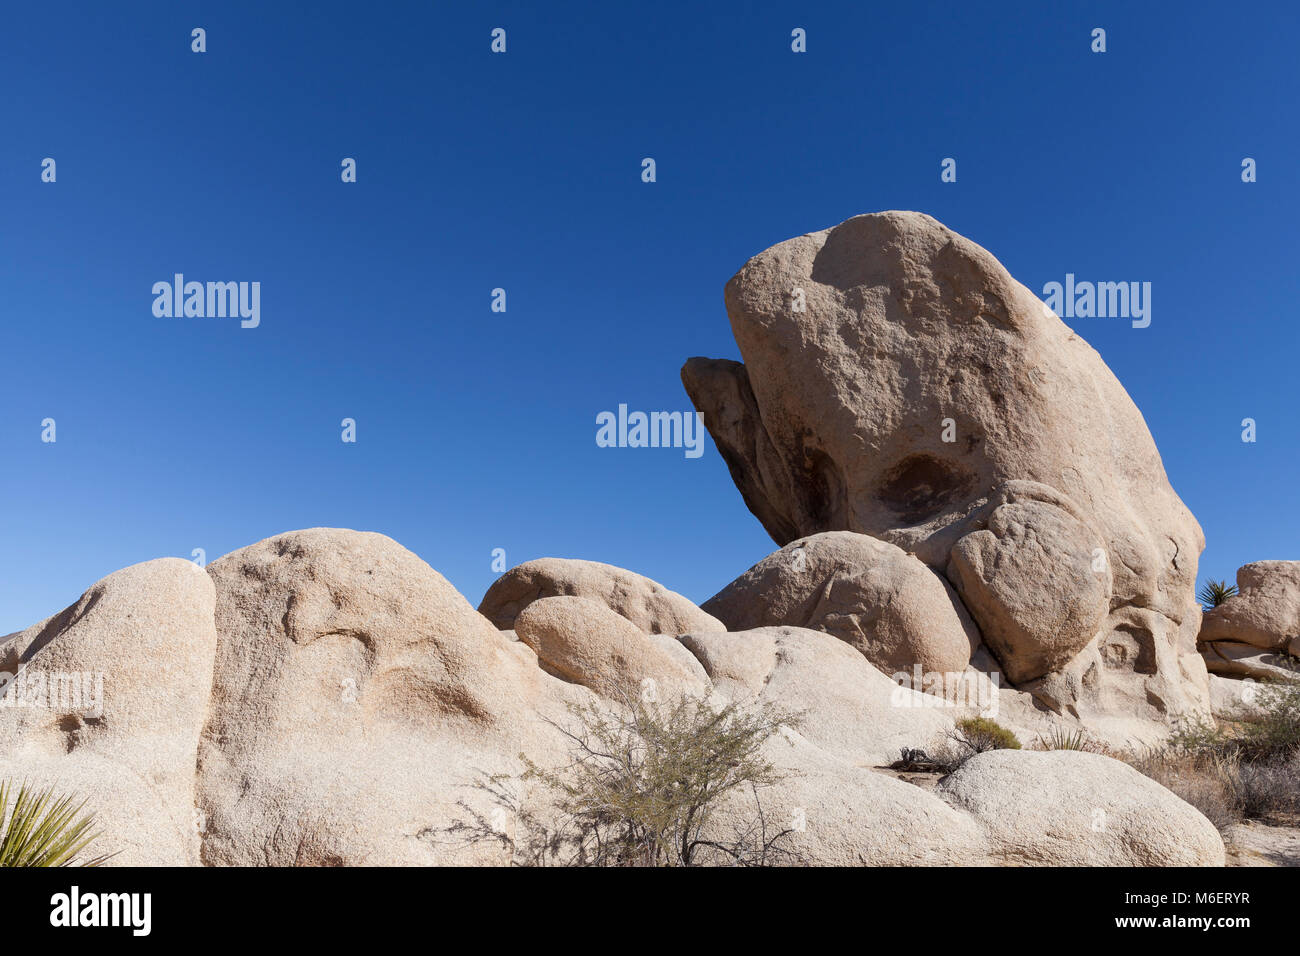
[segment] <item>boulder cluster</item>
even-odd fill
[[[1300,561],[1260,561],[1241,566],[1236,575],[1237,593],[1205,613],[1199,639],[1202,653],[1211,676],[1212,694],[1230,694],[1232,685],[1220,679],[1294,680],[1300,666],[1300,598]]]
[[[1300,649],[1300,562],[1258,562],[1239,572],[1240,594],[1202,618],[1194,591],[1203,533],[1171,487],[1143,418],[1099,356],[983,249],[923,214],[888,211],[784,242],[751,259],[726,286],[726,305],[744,362],[690,358],[681,377],[749,507],[778,547],[701,606],[637,573],[590,561],[540,558],[498,577],[476,609],[422,559],[381,534],[321,528],[279,534],[201,567],[174,558],[151,561],[108,575],[68,609],[0,642],[0,668],[16,674],[104,674],[102,706],[93,713],[27,705],[16,681],[0,701],[0,776],[54,782],[88,797],[117,865],[401,865],[509,863],[509,842],[454,839],[459,822],[492,815],[503,779],[517,805],[544,814],[549,796],[522,773],[526,765],[563,765],[574,708],[614,706],[626,687],[802,714],[764,749],[782,775],[765,799],[766,813],[803,822],[793,837],[803,858],[821,864],[1219,865],[1223,841],[1201,813],[1122,762],[1090,752],[1021,749],[983,752],[928,788],[884,770],[902,751],[936,745],[965,717],[989,713],[1027,742],[1067,727],[1118,747],[1159,741],[1177,719],[1209,714],[1225,691],[1207,673],[1256,676]]]

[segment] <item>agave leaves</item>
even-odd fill
[[[81,862],[76,858],[99,834],[93,831],[94,812],[82,814],[84,802],[74,805],[72,797],[56,795],[53,786],[37,791],[25,782],[19,787],[11,808],[12,784],[0,780],[0,867],[36,867],[99,866],[114,854],[100,855]]]
[[[1217,581],[1211,580],[1202,586],[1197,595],[1197,599],[1206,610],[1218,606],[1231,597],[1237,595],[1238,591],[1236,584],[1227,584],[1224,580]]]

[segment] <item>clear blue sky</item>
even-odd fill
[[[598,449],[594,416],[605,409],[689,410],[678,369],[689,355],[739,358],[722,305],[722,285],[748,257],[778,241],[880,209],[921,209],[985,246],[1034,290],[1064,277],[1153,282],[1153,324],[1138,331],[1122,320],[1074,319],[1144,411],[1174,486],[1202,523],[1208,539],[1201,576],[1229,577],[1247,560],[1299,557],[1297,378],[1298,19],[1295,5],[1091,3],[780,4],[100,3],[7,4],[0,30],[0,464],[0,635],[60,610],[105,573],[142,560],[205,549],[209,560],[280,531],[320,525],[382,531],[418,553],[476,603],[492,580],[491,549],[505,548],[509,565],[544,555],[597,559],[636,570],[701,601],[774,547],[744,506],[711,442],[696,461],[676,450]],[[235,320],[154,318],[150,287],[179,271],[191,279],[261,281],[261,327],[244,331]],[[489,53],[491,28],[507,29],[507,54]],[[940,183],[942,158],[958,159],[958,183]],[[358,183],[340,182],[341,158],[357,158]],[[206,28],[208,53],[190,53],[191,28]],[[1090,30],[1107,29],[1108,53],[1090,52]],[[792,28],[807,29],[808,53],[790,52]],[[342,418],[357,419],[358,443],[340,442]],[[1258,160],[1258,183],[1241,183],[1240,161]],[[1242,418],[1258,420],[1258,443],[1240,441]],[[507,313],[489,311],[492,288],[507,289]],[[640,161],[656,158],[658,182],[641,183]],[[42,158],[57,160],[57,183],[40,182]],[[45,417],[57,420],[57,443],[40,442]]]

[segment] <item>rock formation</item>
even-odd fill
[[[204,861],[211,864],[258,865],[425,864],[458,860],[453,847],[440,843],[436,834],[458,816],[457,801],[483,799],[474,786],[478,775],[512,771],[522,750],[545,750],[548,727],[541,718],[561,716],[564,700],[581,700],[580,688],[548,678],[527,646],[502,636],[445,579],[416,556],[385,536],[327,528],[281,534],[225,556],[207,568],[216,590],[216,666],[197,765],[198,806],[205,818]]]
[[[1212,823],[1189,806],[1169,807],[1165,788],[1125,764],[1103,756],[1075,751],[1026,752],[992,751],[970,761],[939,783],[940,791],[955,805],[978,815],[988,828],[987,835],[999,846],[1000,863],[1018,865],[1088,866],[1107,865],[1119,854],[1132,859],[1135,866],[1166,865],[1174,859],[1192,867],[1218,855],[1223,842]],[[1079,839],[1085,826],[1092,838]]]
[[[528,605],[515,621],[518,639],[535,651],[540,667],[556,677],[589,688],[607,698],[616,699],[623,689],[632,688],[658,696],[707,695],[709,680],[699,662],[674,638],[646,632],[601,604],[580,597],[547,597]]]
[[[1293,659],[1300,656],[1300,561],[1259,561],[1243,566],[1236,573],[1238,593],[1204,614],[1199,637],[1200,647],[1208,669],[1214,673],[1269,679],[1300,679]]]
[[[205,570],[170,558],[107,576],[66,611],[0,641],[0,670],[25,675],[0,686],[0,775],[53,783],[90,799],[116,864],[299,865],[507,864],[525,821],[555,819],[555,795],[521,771],[568,764],[575,712],[619,708],[630,693],[701,702],[707,708],[766,706],[789,717],[762,752],[781,775],[764,796],[764,817],[783,823],[801,856],[816,864],[1222,865],[1225,848],[1213,826],[1191,806],[1116,760],[1078,751],[980,753],[930,789],[900,780],[887,766],[901,754],[941,746],[959,719],[976,712],[968,697],[892,679],[897,672],[940,672],[1019,732],[1077,721],[1118,743],[1159,734],[1171,717],[1209,709],[1211,688],[1195,643],[1201,617],[1192,592],[1202,532],[1170,487],[1142,418],[1100,358],[982,249],[919,213],[880,213],[782,243],[753,258],[726,287],[727,306],[745,364],[692,358],[682,376],[749,506],[780,546],[701,608],[646,577],[597,562],[539,559],[505,573],[475,609],[435,569],[380,534],[321,528],[280,534],[226,555]],[[1205,646],[1277,655],[1294,645],[1300,596],[1295,567],[1274,561],[1241,569],[1242,595],[1206,617]],[[31,692],[73,673],[103,678],[94,702]],[[490,839],[466,840],[462,824],[491,820]],[[741,826],[736,806],[724,804],[709,826]],[[1234,688],[1215,683],[1216,700],[1227,702]]]
[[[201,840],[195,809],[197,749],[212,686],[217,635],[214,625],[214,587],[207,574],[190,562],[166,557],[119,570],[94,585],[70,608],[22,632],[0,640],[0,669],[7,677],[0,702],[0,778],[71,788],[97,810],[100,826],[109,836],[100,852],[117,852],[113,865],[191,865],[199,863]]]
[[[685,597],[642,575],[599,562],[556,558],[544,558],[527,562],[510,569],[493,583],[480,603],[479,611],[502,630],[514,629],[516,616],[531,603],[542,598],[568,596],[586,598],[600,603],[648,633],[675,635],[701,630],[726,630],[722,623],[712,618]]]
[[[779,545],[831,530],[873,535],[912,554],[951,580],[1006,675],[1054,712],[1079,717],[1109,736],[1140,735],[1178,715],[1208,710],[1206,672],[1194,646],[1200,618],[1193,591],[1203,532],[1167,481],[1157,450],[1138,410],[1096,353],[984,249],[918,212],[888,212],[855,217],[833,228],[782,242],[749,260],[725,287],[726,306],[744,363],[693,358],[681,375],[749,507]]]
[[[1079,753],[979,755],[944,789],[929,791],[877,770],[904,747],[932,745],[950,729],[957,711],[890,680],[849,644],[823,631],[778,626],[730,633],[711,628],[677,637],[645,632],[597,601],[564,595],[534,601],[515,620],[520,641],[497,629],[421,559],[382,535],[329,528],[281,534],[225,556],[203,571],[176,558],[149,562],[108,576],[65,612],[0,641],[0,659],[33,672],[88,670],[104,675],[103,693],[92,717],[82,702],[18,701],[14,684],[0,700],[1,774],[49,782],[90,799],[102,829],[99,847],[120,852],[109,865],[396,865],[509,862],[509,840],[471,842],[457,836],[456,825],[503,807],[488,784],[496,774],[519,782],[521,753],[542,766],[561,767],[570,757],[559,729],[574,706],[613,706],[599,677],[614,671],[721,704],[765,702],[803,716],[766,745],[766,756],[788,775],[765,794],[763,811],[776,821],[800,820],[795,847],[809,862],[825,864],[978,865],[1000,863],[1222,864],[1224,846],[1206,820],[1168,791],[1138,782],[1117,762]],[[544,817],[551,809],[546,795],[522,785],[510,793],[514,807]],[[1013,825],[1023,794],[1035,826]],[[1111,821],[1104,840],[1092,830],[1096,811]],[[503,836],[514,837],[517,817],[503,815]],[[723,807],[716,826],[728,826],[736,810]]]

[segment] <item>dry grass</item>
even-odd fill
[[[1136,753],[1117,754],[1117,756],[1200,811],[1221,831],[1242,819],[1244,815],[1240,795],[1240,766],[1237,757],[1209,752],[1197,753],[1165,748]]]
[[[1187,724],[1171,738],[1169,746],[1137,753],[1114,754],[1194,806],[1222,830],[1245,818],[1278,825],[1296,825],[1300,820],[1300,684],[1261,685],[1257,701],[1263,713],[1249,721],[1232,721],[1222,726],[1203,722]]]

